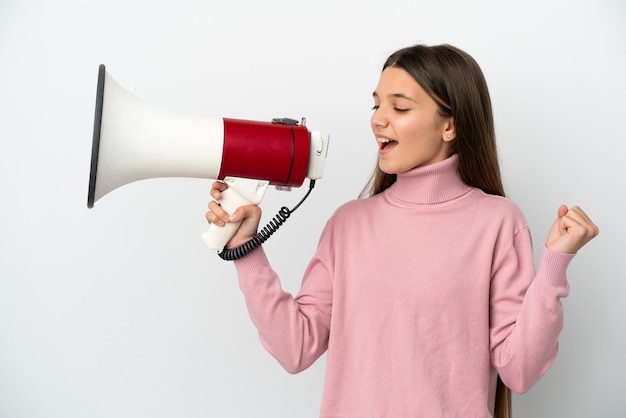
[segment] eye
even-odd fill
[[[394,110],[399,113],[407,112],[410,109],[403,108],[399,108],[395,107]]]
[[[378,105],[374,105],[372,108],[373,112],[374,111],[378,110],[380,106]]]

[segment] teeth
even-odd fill
[[[382,137],[378,137],[377,140],[380,143],[387,143],[392,141],[391,139]]]

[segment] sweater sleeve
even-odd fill
[[[491,361],[504,383],[516,393],[525,393],[546,373],[556,358],[558,347],[558,338],[563,326],[563,310],[560,300],[569,294],[569,286],[566,276],[566,269],[574,255],[554,252],[544,247],[536,275],[533,260],[533,253],[529,231],[525,228],[516,235],[513,245],[493,273],[491,283],[490,310],[490,339]]]
[[[239,279],[239,284],[244,296],[249,314],[258,331],[261,342],[270,354],[274,356],[289,373],[297,373],[306,369],[327,350],[332,299],[332,288],[328,273],[322,262],[317,257],[312,260],[306,271],[299,294],[296,298],[282,289],[279,278],[270,265],[263,248],[259,247],[235,263]]]

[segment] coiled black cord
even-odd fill
[[[227,261],[232,261],[241,258],[264,243],[272,235],[279,229],[294,211],[298,209],[303,202],[307,199],[315,185],[315,180],[310,180],[309,185],[309,189],[303,198],[291,209],[283,206],[270,222],[254,237],[238,246],[231,249],[225,248],[218,255],[223,259]]]

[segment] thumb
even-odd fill
[[[555,224],[557,224],[559,230],[564,232],[566,229],[566,227],[562,221],[562,218],[569,212],[569,208],[565,205],[562,205],[558,208],[557,213],[557,219],[555,220]]]
[[[557,213],[558,217],[559,218],[560,218],[566,215],[569,210],[567,206],[565,205],[561,205],[558,209]]]
[[[565,205],[560,205],[557,211],[557,217],[554,221],[551,230],[556,231],[554,232],[564,229],[564,228],[562,224],[562,218],[567,214],[569,210],[567,206]]]
[[[563,217],[567,214],[569,210],[566,205],[560,205],[557,211],[557,217],[554,221],[549,231],[546,243],[547,246],[550,247],[564,234],[568,231],[563,221]]]

